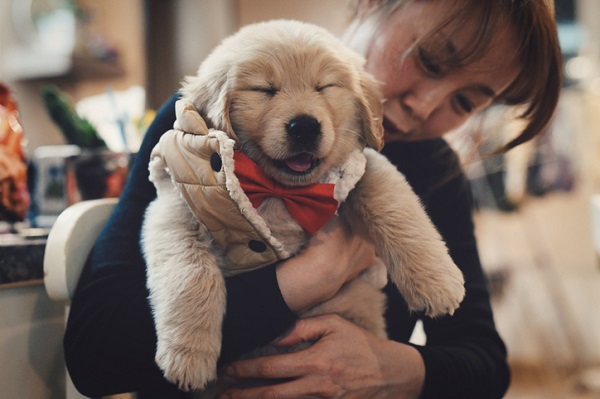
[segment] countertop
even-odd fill
[[[27,237],[17,234],[6,233],[0,235],[0,288],[7,285],[23,284],[37,282],[41,283],[44,277],[43,262],[46,241],[46,237]]]

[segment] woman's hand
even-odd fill
[[[300,312],[333,297],[344,283],[354,278],[361,272],[373,264],[375,260],[375,252],[372,244],[357,236],[349,233],[349,228],[345,226],[338,216],[334,216],[327,224],[312,237],[306,249],[299,255],[280,264],[277,269],[277,278],[281,292],[289,308],[296,312]]]
[[[279,384],[245,389],[232,389],[225,392],[220,398],[242,399],[251,398],[354,398],[358,399],[375,398],[413,399],[419,397],[425,377],[424,365],[421,356],[415,348],[375,336],[336,315],[328,315],[299,320],[291,332],[277,342],[277,345],[286,346],[306,341],[315,343],[310,347],[295,353],[271,356],[234,362],[227,368],[226,373],[234,379],[254,378],[265,379],[290,379]]]

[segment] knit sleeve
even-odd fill
[[[464,274],[465,279],[466,295],[461,305],[454,315],[437,319],[424,318],[424,325],[427,338],[427,345],[418,348],[424,360],[426,368],[425,387],[422,398],[501,398],[506,391],[510,377],[506,359],[507,355],[506,348],[495,327],[486,278],[479,261],[470,210],[471,199],[467,183],[462,176],[446,188],[444,206],[433,199],[429,205],[431,215],[447,242],[451,255]]]
[[[466,296],[455,314],[434,319],[422,317],[427,339],[426,346],[416,346],[424,359],[426,374],[422,398],[458,398],[462,399],[477,398],[501,398],[507,390],[510,378],[506,348],[495,327],[486,278],[479,259],[472,215],[473,203],[469,183],[460,166],[458,158],[445,142],[441,140],[389,148],[387,154],[405,175],[423,202],[430,217],[446,241],[451,256],[462,271],[465,278]],[[390,296],[390,306],[401,302],[397,295]],[[393,318],[393,310],[387,313]]]

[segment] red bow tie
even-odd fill
[[[256,163],[239,151],[234,151],[235,168],[234,172],[238,179],[242,188],[254,207],[257,208],[266,198],[273,197],[280,198],[288,211],[301,226],[312,235],[317,231],[334,215],[338,207],[338,201],[333,197],[334,189],[334,184],[316,184],[296,188],[278,185],[263,174]]]

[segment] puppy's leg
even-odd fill
[[[201,389],[210,381],[216,378],[216,365],[221,347],[221,330],[226,298],[224,281],[216,257],[211,250],[208,232],[195,219],[166,175],[154,174],[159,196],[148,207],[143,228],[142,242],[147,263],[147,281],[157,334],[156,361],[168,380],[177,384],[183,389]]]
[[[368,149],[364,151],[367,158],[367,167],[364,175],[341,208],[340,212],[355,232],[363,232],[375,245],[377,253],[387,266],[391,277],[412,310],[425,310],[430,317],[454,312],[464,296],[464,281],[461,272],[449,256],[445,243],[422,207],[418,198],[403,176],[384,156]]]

